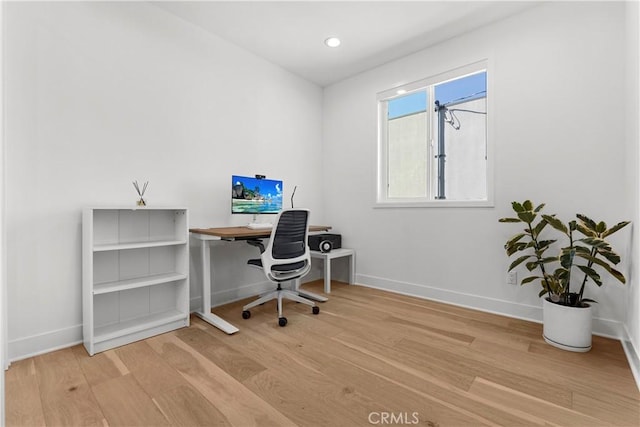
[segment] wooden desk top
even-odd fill
[[[225,239],[238,239],[258,237],[270,237],[272,229],[252,229],[242,226],[237,226],[235,227],[225,227],[201,229],[196,228],[188,229],[191,233],[215,236]],[[331,226],[309,225],[309,231],[312,232],[327,231],[331,229]]]

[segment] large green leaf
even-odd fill
[[[594,232],[596,231],[596,225],[595,221],[591,220],[590,218],[583,214],[577,214],[576,216],[581,220],[586,227]]]
[[[590,246],[592,246],[600,250],[601,249],[607,251],[611,251],[611,247],[609,243],[603,239],[602,238],[594,237],[586,237],[578,240]]]
[[[562,280],[567,279],[569,276],[569,269],[563,268],[559,268],[555,270],[554,273],[555,278]]]
[[[522,212],[518,212],[517,215],[522,221],[528,223],[528,224],[532,223],[535,219],[536,218],[536,214],[531,211],[524,211]]]
[[[603,233],[607,230],[607,226],[605,222],[603,220],[596,225],[596,232],[599,234]]]
[[[500,218],[498,221],[502,223],[516,223],[523,222],[518,218]]]
[[[524,233],[519,233],[515,235],[510,239],[509,239],[505,245],[505,247],[508,247],[519,241],[521,239],[527,234]]]
[[[590,249],[583,246],[578,245],[574,245],[574,249],[576,250],[576,253],[589,254],[591,254],[591,250]]]
[[[610,262],[615,265],[616,265],[621,261],[621,257],[611,249],[607,250],[602,250],[598,249],[597,254],[601,255]]]
[[[550,215],[542,215],[542,216],[549,224],[550,225],[557,230],[562,232],[567,235],[568,235],[568,230],[566,226],[562,221],[555,217]]]
[[[530,276],[525,278],[521,281],[521,285],[523,285],[531,282],[537,279],[542,279],[542,277],[538,276]]]
[[[539,250],[543,250],[549,247],[549,246],[557,241],[558,240],[555,239],[551,240],[544,240],[538,241],[538,248]]]
[[[525,266],[528,270],[528,271],[532,271],[538,267],[539,263],[537,260],[535,261],[531,261],[526,263]]]
[[[518,202],[514,201],[513,203],[512,201],[512,207],[514,211],[518,213],[520,212],[524,212],[525,210],[522,204]]]
[[[532,211],[533,209],[533,203],[529,200],[525,200],[522,205],[524,209],[528,211]]]
[[[602,282],[600,276],[595,270],[591,268],[586,266],[578,265],[578,268],[582,271],[590,278],[599,286],[602,286]]]
[[[521,264],[526,260],[532,257],[532,255],[525,255],[521,256],[512,262],[509,267],[508,270],[509,271],[513,270],[514,268]]]
[[[534,252],[537,258],[543,258],[544,253],[550,248],[547,246],[535,251],[536,252]]]
[[[542,231],[548,224],[546,220],[542,219],[534,228],[532,234],[533,237],[537,238],[540,234]]]
[[[626,280],[623,274],[620,272],[612,268],[609,270],[609,273],[619,281],[624,284],[626,283]]]
[[[594,231],[585,226],[582,222],[578,222],[580,223],[577,223],[577,230],[581,233],[586,236],[593,237],[597,237],[597,233]]]
[[[624,221],[617,224],[605,231],[602,235],[603,238],[608,236],[616,232],[624,227],[629,224],[630,224],[630,221]]]
[[[512,245],[505,248],[506,250],[507,256],[510,256],[517,252],[521,251],[527,248],[528,244],[524,242],[517,242]]]
[[[594,263],[600,266],[609,272],[611,271],[612,267],[606,262],[594,256],[593,255],[592,257],[590,253],[587,254],[583,253],[577,253],[577,257],[578,256],[592,263]]]

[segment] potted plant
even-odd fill
[[[614,268],[621,260],[620,256],[614,252],[606,238],[629,224],[627,220],[608,228],[605,222],[597,222],[582,214],[576,214],[577,219],[565,223],[553,215],[542,214],[544,203],[535,207],[531,201],[527,200],[523,203],[513,202],[512,206],[516,217],[502,218],[498,222],[509,223],[524,223],[524,230],[511,237],[504,246],[508,256],[519,255],[509,266],[508,272],[523,264],[532,274],[522,279],[521,285],[538,281],[542,288],[538,296],[543,298],[543,338],[550,344],[566,350],[583,352],[591,349],[591,304],[597,302],[584,296],[585,286],[590,281],[601,287],[603,282],[599,271],[603,271],[624,284],[626,280],[623,274]],[[548,226],[558,232],[566,243],[554,254],[550,253],[558,239],[545,238],[543,232]],[[572,284],[579,285],[577,292],[572,290]],[[583,236],[576,239],[575,232]]]

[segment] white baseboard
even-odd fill
[[[634,377],[637,386],[640,392],[640,356],[638,352],[633,345],[632,341],[628,339],[625,339],[621,341],[626,355],[629,362],[630,368]]]
[[[58,330],[43,333],[13,340],[8,342],[8,347],[9,361],[13,362],[30,357],[73,346],[82,343],[82,324]]]
[[[477,310],[535,322],[542,323],[542,304],[535,306],[469,294],[452,291],[421,285],[381,278],[367,275],[356,274],[356,283],[364,286],[398,293]],[[593,334],[600,336],[623,340],[626,336],[621,322],[593,317]]]

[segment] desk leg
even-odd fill
[[[325,302],[329,299],[328,298],[312,292],[306,291],[300,289],[300,280],[296,278],[294,285],[296,290],[300,296],[305,297],[312,300],[320,302]]]
[[[203,293],[203,307],[201,311],[195,313],[196,315],[208,323],[228,334],[232,334],[239,331],[239,329],[213,313],[211,313],[211,272],[210,249],[208,241],[202,240],[201,243],[202,268]]]
[[[350,255],[349,264],[350,262],[349,279],[349,284],[354,284],[355,282],[355,251]]]
[[[329,293],[331,292],[331,262],[332,264],[331,258],[328,254],[325,258],[324,263],[324,292],[328,294]]]

